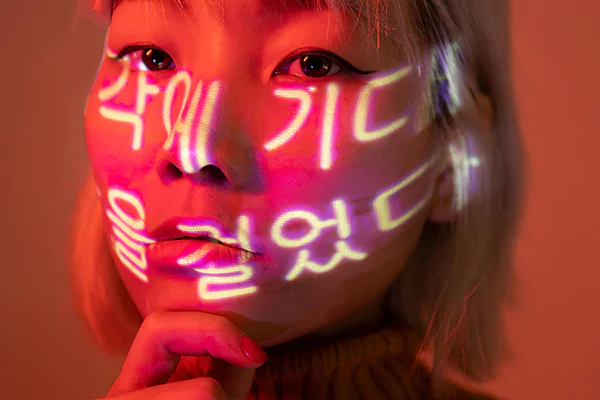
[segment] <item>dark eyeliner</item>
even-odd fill
[[[151,49],[154,50],[160,51],[168,55],[169,54],[165,51],[154,45],[150,43],[139,43],[137,44],[128,46],[119,51],[116,58],[118,60],[122,59],[124,56],[134,51]]]
[[[340,66],[348,71],[348,72],[359,75],[367,75],[373,73],[377,71],[364,71],[359,69],[355,67],[347,61],[337,55],[336,54],[326,50],[317,48],[302,48],[294,51],[285,57],[279,64],[286,66],[290,64],[301,56],[304,55],[318,55],[328,57],[332,59],[337,62]],[[272,73],[272,77],[280,74],[277,70]]]

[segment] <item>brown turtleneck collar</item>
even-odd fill
[[[314,347],[303,348],[287,346],[273,348],[267,350],[269,358],[265,365],[257,369],[254,382],[246,400],[426,400],[495,400],[495,398],[473,392],[448,382],[443,385],[441,397],[433,398],[429,371],[423,364],[415,362],[418,345],[406,329],[388,327],[375,332],[350,338],[346,338]],[[208,357],[183,357],[180,366],[170,381],[195,378],[204,374]]]
[[[410,343],[407,335],[397,328],[385,328],[380,331],[353,338],[344,339],[317,347],[298,351],[268,351],[269,359],[265,365],[257,370],[254,384],[247,400],[314,400],[318,399],[337,400],[385,400],[389,399],[400,400],[408,399],[413,400],[432,399],[429,372],[422,364],[415,364],[415,345]],[[493,399],[486,396],[469,392],[449,383],[443,390],[443,399]]]

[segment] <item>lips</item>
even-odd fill
[[[206,218],[172,218],[149,232],[149,237],[156,241],[167,241],[174,240],[193,239],[213,241],[238,249],[253,252],[250,245],[248,235],[248,227],[238,225],[238,232],[236,233],[224,226],[214,219]]]
[[[163,270],[186,270],[200,272],[208,272],[212,270],[224,269],[246,264],[252,264],[260,259],[260,255],[226,245],[212,240],[184,238],[177,240],[158,241],[147,246],[146,253],[147,260],[150,266]]]

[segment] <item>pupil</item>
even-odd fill
[[[315,55],[307,55],[301,59],[301,66],[302,70],[307,76],[312,77],[321,77],[326,76],[331,66],[331,61],[321,56]]]
[[[170,57],[163,52],[153,49],[149,49],[143,53],[143,62],[150,70],[154,71],[163,69],[168,68],[171,62]]]

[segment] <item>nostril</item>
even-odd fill
[[[213,165],[206,165],[198,172],[198,177],[201,181],[214,183],[221,184],[226,183],[227,179],[225,175],[220,168]]]
[[[164,168],[163,171],[164,173],[163,178],[168,182],[170,182],[179,179],[183,176],[183,174],[175,165],[171,163],[167,163]]]

